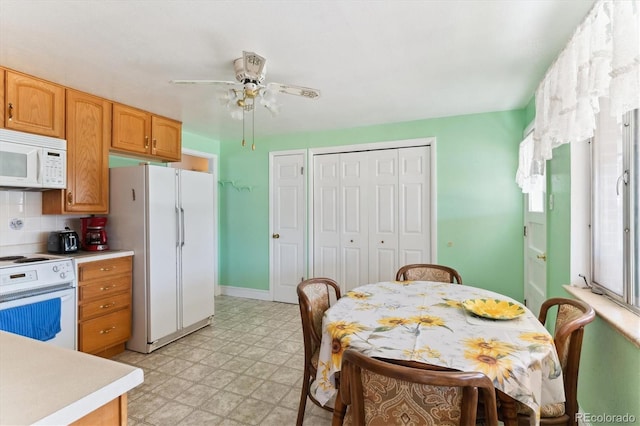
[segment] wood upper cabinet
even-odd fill
[[[4,128],[5,112],[4,114],[5,108],[5,78],[6,73],[5,69],[0,68],[0,128]]]
[[[154,115],[142,110],[120,104],[113,104],[113,133],[111,145],[111,151],[131,155],[148,157],[162,161],[180,161],[181,155],[181,123],[176,121]]]
[[[152,130],[152,154],[161,158],[173,161],[181,161],[181,123],[167,118],[156,116],[152,116],[151,120]]]
[[[7,70],[6,75],[4,107],[4,123],[6,128],[60,138],[65,138],[65,87],[13,71]]]
[[[112,103],[102,98],[74,90],[68,89],[66,95],[67,160],[67,188],[63,190],[51,190],[43,193],[43,214],[82,213],[108,213],[109,189],[108,163],[109,147],[111,139],[111,123]]]

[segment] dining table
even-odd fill
[[[322,405],[336,397],[336,411],[334,421],[344,415],[345,408],[337,395],[336,379],[341,368],[342,355],[347,347],[357,350],[368,356],[386,359],[418,362],[461,371],[480,371],[492,380],[500,400],[501,417],[506,426],[517,424],[517,402],[531,408],[531,424],[539,425],[540,405],[563,403],[565,399],[561,365],[551,335],[530,310],[510,297],[481,288],[465,285],[425,281],[392,281],[367,284],[350,290],[324,313],[317,376],[310,389]]]

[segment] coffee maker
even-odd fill
[[[89,217],[81,218],[81,225],[82,247],[84,250],[91,251],[99,251],[108,250],[107,237],[105,226],[107,222],[107,217],[97,217],[93,216]]]

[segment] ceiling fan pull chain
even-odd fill
[[[245,137],[245,112],[243,108],[242,117],[242,139],[241,146],[244,147],[246,146]]]
[[[252,148],[251,146],[252,151],[255,151],[255,108],[253,108],[252,111]]]

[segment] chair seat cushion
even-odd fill
[[[564,402],[560,403],[547,404],[540,407],[540,418],[548,418],[559,417],[565,414],[565,406]],[[531,409],[524,404],[518,401],[517,404],[517,410],[518,414],[531,415]]]

